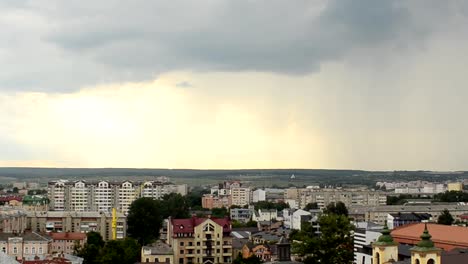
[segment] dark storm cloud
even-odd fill
[[[303,74],[317,71],[322,63],[328,61],[338,61],[358,48],[374,48],[383,45],[397,48],[418,45],[431,30],[433,23],[418,24],[419,19],[418,8],[427,6],[427,2],[356,0],[312,1],[308,0],[286,1],[133,1],[127,2],[105,0],[97,2],[75,1],[10,1],[2,3],[2,13],[6,19],[0,20],[0,25],[6,28],[0,47],[0,56],[10,67],[5,67],[0,75],[0,89],[65,90],[100,83],[153,79],[160,73],[175,70],[208,71],[260,71],[290,74]],[[449,15],[462,7],[444,10],[442,14]],[[457,6],[466,4],[458,1]]]

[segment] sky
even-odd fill
[[[278,0],[122,1],[2,0],[0,4],[0,144],[0,166],[180,168],[210,169],[221,168],[310,168],[388,170],[468,170],[468,26],[468,1],[410,0],[406,1],[344,0]]]

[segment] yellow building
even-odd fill
[[[172,248],[174,252],[174,264],[197,264],[232,263],[232,250],[231,225],[230,220],[226,218],[203,218],[193,217],[188,219],[169,219],[168,223],[167,242]]]
[[[463,184],[460,182],[456,182],[454,183],[448,183],[448,191],[462,191],[463,189]]]
[[[411,248],[411,264],[441,264],[441,255],[442,249],[435,247],[427,228],[426,224],[423,234],[421,236],[421,240],[415,247]]]
[[[379,264],[383,264],[390,263],[398,261],[398,243],[394,241],[392,236],[390,234],[390,230],[388,229],[387,222],[385,222],[384,228],[381,235],[376,242],[372,243],[372,263]]]
[[[376,242],[372,243],[372,263],[377,264],[389,264],[398,261],[398,243],[394,241],[392,236],[390,235],[390,231],[385,222],[385,225],[381,235]],[[421,241],[414,247],[410,248],[411,254],[411,264],[441,264],[441,257],[442,249],[435,247],[427,228],[426,224],[423,234],[419,237],[421,237]]]

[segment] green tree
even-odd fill
[[[159,237],[159,231],[163,220],[161,212],[163,209],[160,201],[155,200],[151,198],[144,197],[136,200],[131,204],[127,218],[127,223],[128,227],[127,232],[129,237],[136,239],[140,245],[146,245],[150,243]]]
[[[333,214],[325,214],[320,217],[319,222],[321,235],[317,237],[312,237],[306,233],[300,234],[295,234],[295,236],[300,238],[301,243],[294,243],[294,251],[305,257],[304,263],[309,264],[315,263],[328,264],[342,263],[345,264],[350,264],[354,261],[353,246],[353,240],[351,235],[352,227],[348,219],[345,215]]]
[[[454,221],[454,219],[453,217],[447,209],[445,209],[442,213],[438,218],[437,224],[438,223],[439,224],[448,225],[452,225]]]
[[[325,208],[324,213],[329,214],[335,214],[339,215],[348,216],[348,210],[343,202],[340,201],[336,203],[331,203]]]
[[[211,210],[213,218],[214,217],[223,218],[229,215],[229,210],[224,207],[220,208],[214,208]]]
[[[100,260],[99,259],[100,253],[104,244],[104,242],[100,233],[94,232],[90,232],[88,233],[87,234],[87,241],[83,247],[79,247],[77,246],[76,245],[75,250],[78,256],[83,258],[84,259],[83,264],[98,264]]]
[[[127,264],[132,264],[139,261],[140,253],[141,248],[137,241],[131,238],[126,238],[123,240],[112,240],[107,242],[103,248],[99,258],[100,260],[100,264],[112,264],[116,263]]]
[[[311,210],[315,209],[319,209],[318,205],[315,201],[314,203],[309,203],[305,206],[304,210],[308,211]]]
[[[165,219],[169,217],[174,218],[186,218],[190,217],[189,210],[189,206],[187,201],[186,198],[181,195],[177,193],[171,193],[163,196],[160,204],[161,208],[161,210],[162,218]]]

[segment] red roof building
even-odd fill
[[[468,248],[468,227],[455,226],[451,226],[435,224],[427,224],[428,231],[432,236],[432,240],[437,248],[441,248],[446,251],[452,250],[456,248]],[[415,245],[421,240],[420,237],[424,230],[424,223],[418,223],[399,227],[393,230],[391,234],[394,240],[402,244]]]
[[[185,219],[169,219],[167,238],[167,242],[173,250],[174,254],[174,263],[180,264],[201,263],[232,263],[232,248],[231,225],[229,218],[205,218],[194,217]]]

